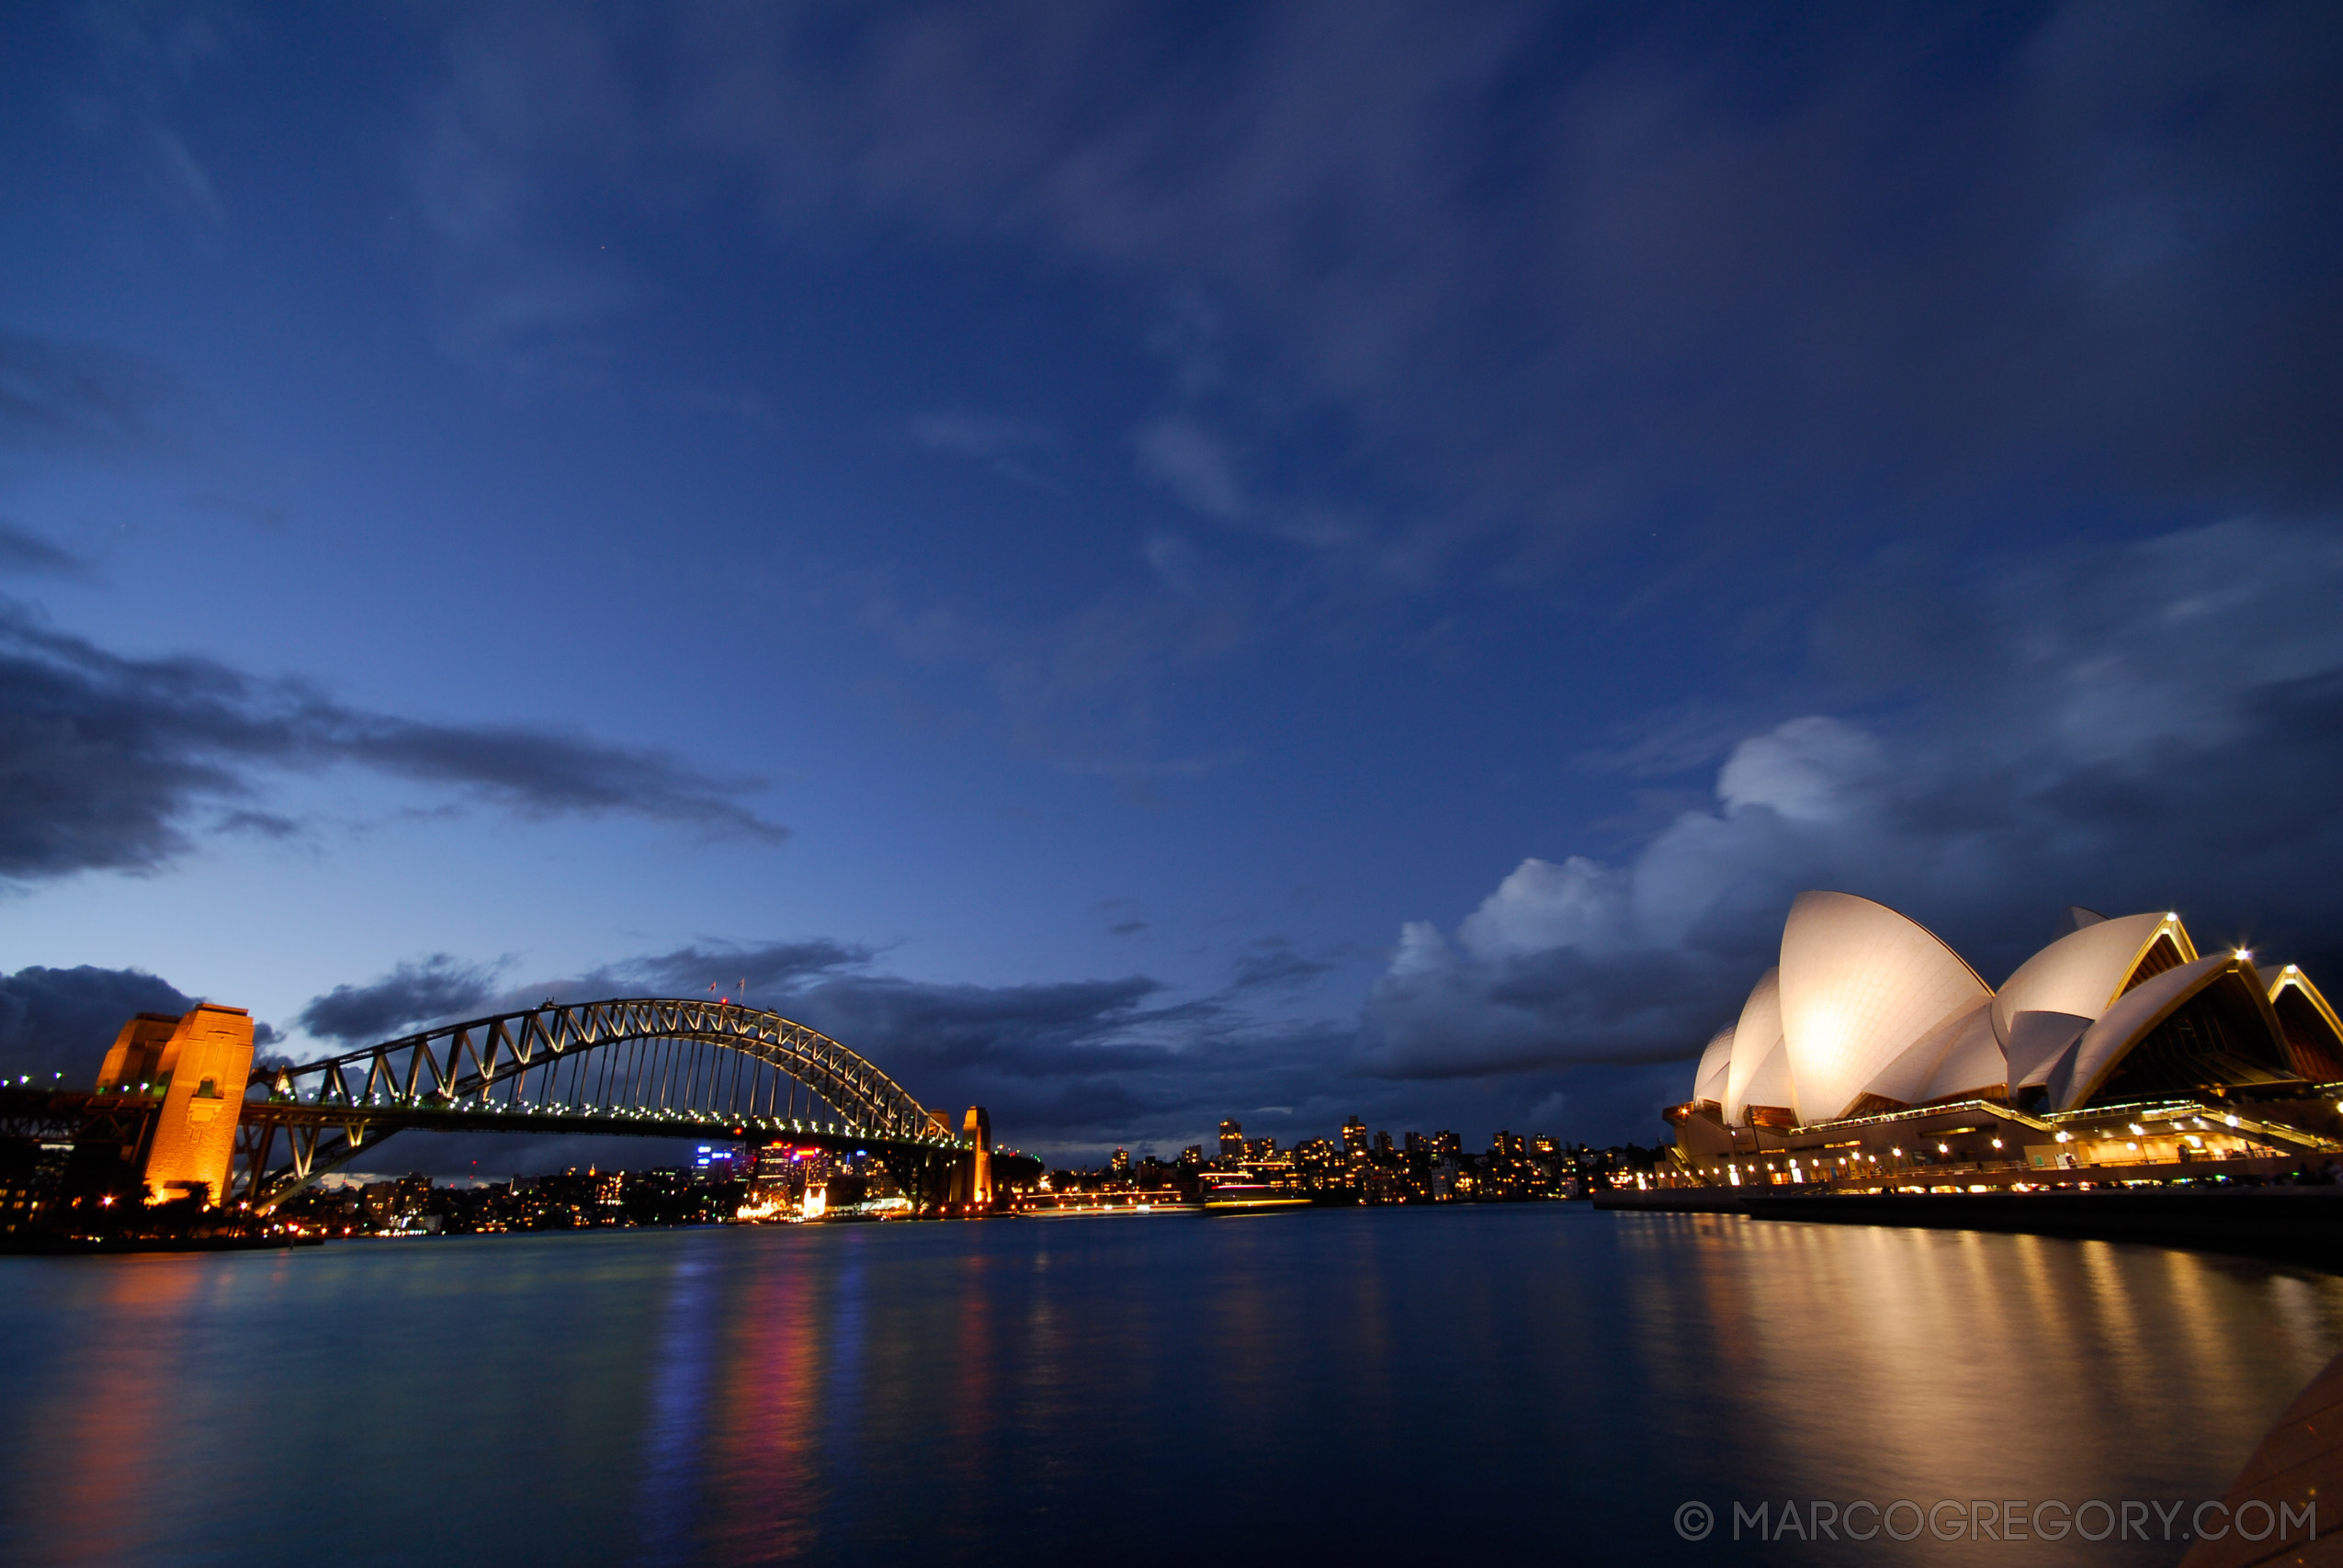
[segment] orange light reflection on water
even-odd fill
[[[2305,1382],[2325,1361],[2332,1324],[2343,1310],[2343,1280],[2271,1273],[2265,1266],[2185,1252],[1962,1232],[1771,1224],[1720,1216],[1636,1216],[1621,1245],[1670,1250],[1697,1235],[1699,1267],[1636,1270],[1632,1296],[1658,1382],[1705,1381],[1727,1406],[1720,1419],[1781,1473],[1830,1488],[1814,1495],[1847,1497],[2032,1497],[2051,1473],[2076,1479],[2078,1451],[2108,1449],[2108,1478],[2194,1472],[2209,1451],[2240,1463],[2260,1437],[2267,1416],[2247,1413],[2229,1393],[2246,1356],[2267,1359],[2268,1345],[2238,1343],[2238,1325],[2269,1318],[2274,1298],[2294,1298],[2301,1326],[2292,1371]]]

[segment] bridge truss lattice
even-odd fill
[[[964,1143],[889,1075],[841,1043],[775,1012],[713,1000],[639,998],[542,1006],[444,1027],[309,1064],[256,1074],[238,1130],[239,1186],[256,1209],[267,1207],[402,1129],[790,1137],[831,1146],[873,1148],[891,1165],[957,1155]]]

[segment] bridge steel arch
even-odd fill
[[[727,1001],[632,998],[543,1006],[446,1026],[322,1060],[256,1074],[240,1119],[238,1154],[246,1201],[263,1212],[402,1128],[650,1135],[773,1135],[833,1146],[871,1149],[915,1198],[935,1185],[937,1173],[975,1148],[875,1064],[831,1037],[777,1013]],[[798,1089],[807,1093],[806,1114],[798,1114]]]

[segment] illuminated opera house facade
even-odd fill
[[[2229,949],[2201,955],[2177,913],[2155,912],[2111,918],[2070,908],[2056,939],[2018,967],[1998,992],[1927,928],[1876,902],[1839,892],[1807,892],[1795,899],[1783,931],[1779,965],[1760,977],[1736,1020],[1715,1034],[1699,1061],[1692,1100],[1666,1112],[1677,1134],[1677,1179],[1731,1185],[1824,1182],[1956,1188],[2033,1180],[2149,1176],[2148,1168],[2217,1161],[2240,1173],[2343,1157],[2343,1030],[2333,1009],[2299,968]]]

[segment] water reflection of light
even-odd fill
[[[1402,1553],[1467,1510],[1498,1555],[1550,1540],[1562,1495],[1594,1561],[1664,1561],[1669,1510],[1685,1497],[2135,1496],[2214,1492],[2343,1333],[2343,1282],[2247,1261],[2041,1238],[1756,1223],[1727,1216],[1613,1215],[1556,1205],[1424,1214],[1319,1213],[1239,1225],[800,1227],[329,1250],[278,1265],[254,1258],[6,1273],[43,1282],[44,1302],[0,1289],[15,1360],[0,1360],[0,1511],[12,1560],[284,1560],[253,1534],[255,1518],[300,1551],[341,1530],[416,1561],[792,1561],[1069,1560],[1137,1530],[1162,1555],[1238,1540],[1303,1560],[1331,1521]]]
[[[862,1326],[859,1270],[851,1265],[838,1271],[839,1235],[815,1233],[772,1232],[726,1303],[722,1383],[716,1430],[710,1434],[706,1538],[718,1561],[756,1563],[804,1556],[819,1544],[818,1520],[832,1486],[823,1463],[829,1450],[843,1461],[855,1452],[854,1433],[832,1430],[854,1411]]]
[[[56,1434],[61,1447],[53,1471],[62,1487],[58,1518],[75,1539],[64,1556],[75,1560],[136,1559],[168,1537],[170,1520],[153,1516],[165,1458],[178,1441],[177,1421],[187,1413],[181,1380],[188,1371],[189,1308],[197,1299],[205,1270],[199,1259],[151,1257],[119,1259],[101,1276],[90,1321],[109,1324],[101,1338],[71,1351],[87,1381],[74,1382],[57,1412],[12,1412],[28,1429]]]
[[[661,1314],[646,1393],[649,1406],[642,1418],[639,1467],[644,1559],[654,1563],[688,1562],[697,1510],[697,1483],[715,1340],[707,1265],[687,1253],[676,1257]]]
[[[1652,1354],[1675,1365],[1659,1382],[1702,1382],[1724,1399],[1718,1426],[1760,1450],[1787,1493],[1814,1496],[2031,1496],[2045,1476],[2089,1470],[2100,1449],[2110,1474],[2184,1473],[2208,1450],[2245,1456],[2275,1410],[2240,1390],[2268,1354],[2251,1325],[2276,1315],[2294,1318],[2304,1349],[2298,1376],[2314,1372],[2343,1312],[2343,1280],[2258,1279],[2261,1268],[2160,1249],[1972,1233],[1806,1225],[1708,1217],[1636,1216],[1647,1228],[1631,1292],[1636,1315],[1667,1347]]]

